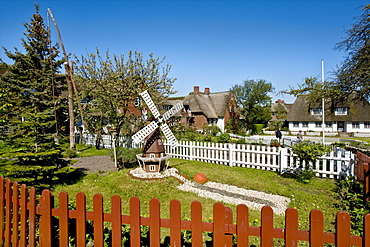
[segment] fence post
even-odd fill
[[[193,147],[193,141],[189,141],[189,160],[193,160],[194,159],[193,156],[193,150],[194,152]]]
[[[234,160],[235,151],[235,147],[234,145],[236,144],[229,143],[229,166],[232,167],[234,166],[234,162],[235,158]]]
[[[279,157],[280,155],[279,160],[279,172],[282,173],[284,172],[287,167],[288,162],[287,161],[287,150],[288,152],[287,148],[280,148]]]
[[[39,235],[39,239],[40,243],[39,243],[41,247],[46,247],[53,246],[52,241],[52,211],[51,194],[49,190],[44,190],[40,199],[40,216]]]
[[[365,201],[369,201],[370,191],[370,187],[369,182],[370,184],[369,169],[369,165],[368,163],[364,163],[363,166],[364,182],[363,180],[364,190],[364,197]]]

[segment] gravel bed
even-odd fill
[[[286,197],[266,193],[252,190],[248,190],[230,185],[207,181],[205,184],[201,184],[188,180],[183,176],[178,173],[177,169],[171,168],[162,173],[147,173],[141,168],[137,168],[130,171],[130,174],[135,177],[143,179],[151,179],[164,178],[169,176],[173,176],[183,182],[177,188],[183,191],[187,191],[195,193],[199,196],[212,199],[216,201],[221,202],[239,205],[240,204],[246,204],[249,208],[259,210],[266,205],[271,207],[275,214],[282,214],[287,210],[287,206],[290,202],[290,199]]]

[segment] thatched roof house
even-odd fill
[[[324,113],[325,127],[325,131],[332,132],[340,131],[345,132],[370,132],[370,105],[368,101],[364,100],[358,101],[353,98],[355,97],[350,97],[345,100],[325,100],[325,109]],[[313,103],[308,102],[306,95],[300,95],[296,100],[287,114],[287,119],[289,122],[289,129],[293,131],[298,130],[306,131],[309,130],[314,130],[322,131],[322,105],[321,101]]]
[[[237,118],[237,109],[235,101],[234,94],[229,91],[225,92],[211,93],[209,88],[205,88],[204,92],[200,92],[198,86],[195,86],[193,92],[186,96],[181,98],[177,98],[168,100],[166,104],[176,105],[176,100],[182,100],[184,106],[185,112],[182,113],[183,121],[186,125],[194,127],[196,130],[201,131],[204,124],[211,126],[218,126],[223,132],[228,121],[231,118]]]

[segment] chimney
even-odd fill
[[[206,94],[210,94],[210,88],[205,88],[204,93]]]
[[[194,93],[200,93],[199,90],[199,86],[194,86]]]

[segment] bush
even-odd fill
[[[118,147],[116,148],[117,158],[117,165],[119,169],[126,168],[131,168],[137,166],[137,160],[136,155],[142,152],[140,148],[130,148],[122,147]],[[112,149],[109,154],[112,160],[114,161],[114,150]]]
[[[224,133],[220,134],[217,138],[218,142],[223,143],[228,143],[230,141],[230,137],[228,133]]]
[[[361,235],[363,232],[363,218],[368,212],[369,214],[370,204],[364,200],[364,191],[363,186],[360,182],[353,178],[348,179],[336,180],[335,196],[337,200],[335,206],[341,210],[349,213],[351,218],[351,234],[357,235]]]
[[[253,124],[252,129],[252,133],[254,134],[258,134],[262,133],[262,129],[264,128],[264,124]]]

